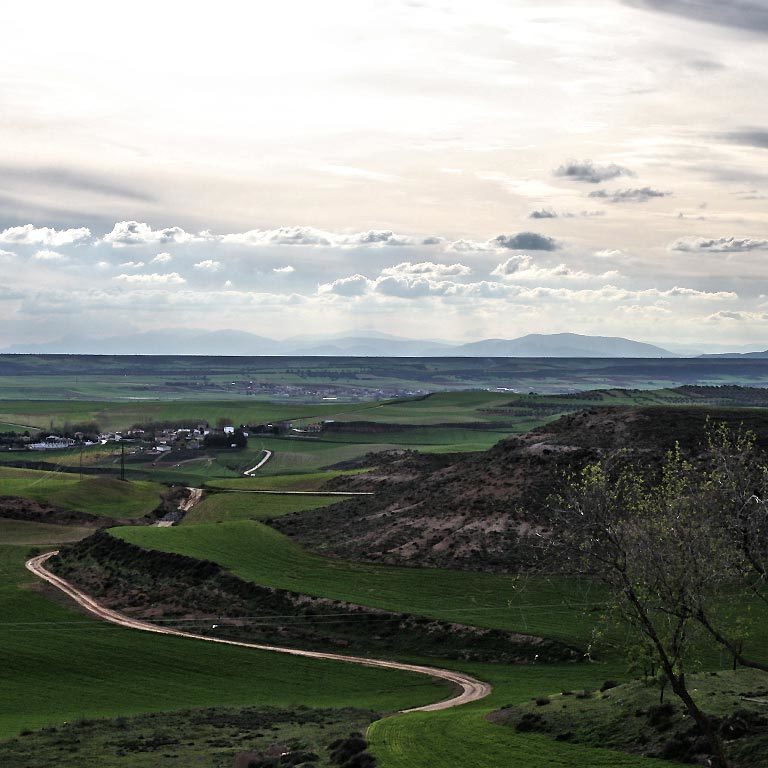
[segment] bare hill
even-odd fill
[[[524,435],[503,440],[488,451],[468,454],[432,455],[403,451],[369,456],[370,473],[337,479],[331,483],[333,490],[371,490],[376,495],[346,501],[336,505],[275,520],[273,525],[317,552],[353,559],[480,570],[514,570],[534,564],[537,534],[546,528],[545,504],[548,496],[562,484],[564,476],[611,450],[626,447],[641,461],[657,464],[677,440],[689,455],[700,453],[707,419],[745,425],[757,433],[762,447],[768,449],[768,413],[762,410],[714,411],[703,408],[599,408],[568,415]]]

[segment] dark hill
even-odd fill
[[[316,551],[345,558],[479,570],[520,568],[534,564],[537,534],[546,527],[544,510],[547,497],[562,484],[564,476],[614,449],[626,448],[640,461],[655,464],[678,442],[685,453],[694,456],[702,450],[707,419],[745,426],[757,433],[761,447],[768,450],[768,412],[760,410],[714,410],[706,408],[602,408],[573,413],[522,436],[505,439],[486,452],[466,454],[432,455],[403,451],[372,455],[366,463],[373,468],[366,474],[335,479],[333,490],[375,490],[375,496],[349,500],[336,505],[275,520],[273,525]]]

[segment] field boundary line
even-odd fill
[[[449,682],[461,690],[447,699],[431,704],[400,710],[400,713],[441,711],[483,699],[492,692],[491,684],[480,681],[464,673],[440,668],[387,660],[253,643],[215,638],[157,625],[135,619],[103,606],[96,600],[67,581],[46,569],[43,563],[59,553],[57,549],[32,558],[25,563],[25,567],[37,577],[54,586],[92,614],[103,620],[120,626],[158,634],[170,635],[228,645],[322,660],[338,661],[369,667],[389,669],[420,674]]]

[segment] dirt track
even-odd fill
[[[85,609],[102,619],[121,626],[159,634],[172,635],[211,642],[312,658],[345,662],[371,667],[378,667],[422,674],[447,681],[459,687],[461,691],[450,698],[436,703],[404,710],[402,712],[425,712],[443,710],[483,699],[491,693],[491,686],[462,673],[449,670],[418,665],[346,655],[304,650],[214,638],[156,625],[128,617],[116,611],[103,607],[95,600],[66,581],[47,570],[43,565],[49,558],[57,554],[57,550],[32,558],[26,562],[26,568],[40,578],[59,589]]]

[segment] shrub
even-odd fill
[[[600,692],[604,692],[618,686],[617,682],[613,680],[607,680],[600,686]]]
[[[367,749],[368,744],[361,734],[351,734],[348,738],[335,740],[329,747],[331,754],[331,760],[336,764],[342,766],[347,764],[353,756],[363,752]]]
[[[535,713],[525,713],[515,727],[516,731],[521,732],[528,732],[541,730],[543,725],[543,720],[541,716]]]
[[[550,704],[550,698],[548,697],[540,697],[535,700],[536,705],[539,706],[544,706]]]
[[[671,726],[670,720],[674,714],[674,706],[670,703],[663,704],[655,705],[650,707],[647,714],[648,724],[659,730],[663,730]]]

